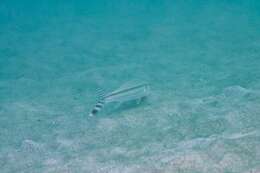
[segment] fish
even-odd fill
[[[150,93],[150,87],[149,83],[143,82],[127,82],[117,89],[113,91],[106,94],[102,94],[100,98],[92,110],[89,114],[89,116],[93,116],[99,113],[106,104],[116,102],[121,104],[122,103],[134,100],[136,100],[140,103],[141,100],[147,97]]]

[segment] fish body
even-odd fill
[[[127,84],[123,85],[119,88],[109,93],[108,93],[101,97],[101,98],[94,107],[89,115],[90,116],[92,116],[96,114],[108,103],[117,102],[121,103],[133,100],[140,100],[143,98],[148,96],[150,91],[150,87],[148,83],[125,83]]]

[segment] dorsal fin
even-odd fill
[[[115,90],[114,91],[122,90],[133,87],[144,84],[145,84],[147,83],[137,80],[130,80],[132,81],[128,81],[123,84],[118,88]]]

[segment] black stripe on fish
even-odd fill
[[[98,113],[104,106],[105,102],[103,101],[98,101],[98,102],[93,109],[90,114],[90,116],[92,116]]]
[[[93,109],[91,113],[94,114],[98,113],[98,110],[97,109]]]
[[[102,104],[98,104],[94,107],[101,108],[104,106]]]

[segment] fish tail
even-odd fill
[[[97,103],[89,114],[89,116],[93,116],[97,114],[104,106],[105,105],[105,101],[103,100],[98,101]]]

